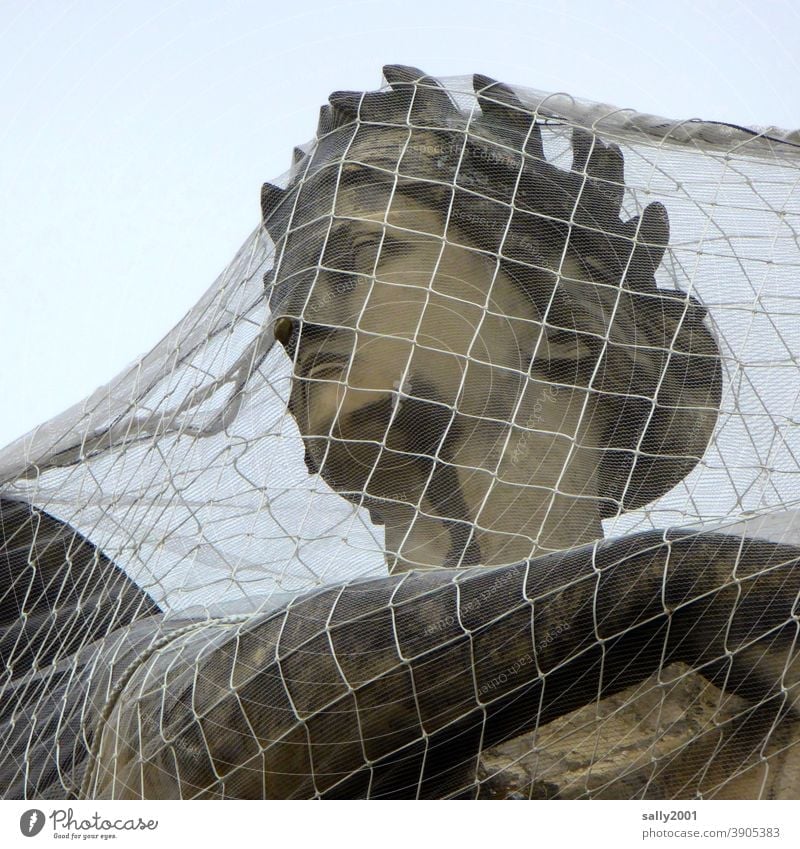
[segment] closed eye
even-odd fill
[[[384,239],[388,241],[392,238],[382,233],[372,233],[370,234],[360,235],[354,240],[353,245],[354,251],[365,247],[378,247]]]
[[[340,227],[330,235],[324,253],[323,266],[333,271],[366,274],[373,272],[380,252],[380,259],[394,257],[411,251],[416,247],[414,243],[392,234],[387,230],[364,230],[353,232]]]
[[[405,245],[403,241],[385,232],[376,232],[368,234],[359,235],[354,239],[352,247],[353,253],[360,266],[364,262],[374,262],[379,248],[382,254],[385,252],[393,255]]]

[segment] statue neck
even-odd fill
[[[598,497],[597,469],[601,455],[600,426],[593,423],[592,395],[586,391],[531,379],[513,415],[513,427],[487,417],[461,421],[462,434],[456,453],[445,462],[438,463],[418,508],[414,505],[399,503],[381,506],[381,518],[386,528],[386,550],[390,571],[442,566],[493,565],[518,562],[540,554],[571,548],[602,537]]]

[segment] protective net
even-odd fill
[[[158,346],[106,387],[0,452],[0,787],[6,797],[492,797],[731,798],[800,797],[798,606],[800,542],[793,514],[800,499],[800,305],[795,289],[800,266],[800,136],[696,121],[678,122],[504,85],[482,76],[436,80],[411,67],[387,66],[378,92],[335,92],[321,111],[315,139],[295,151],[291,171],[262,190],[263,221],[205,296]]]

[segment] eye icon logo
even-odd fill
[[[29,837],[33,837],[39,834],[43,829],[45,822],[45,815],[41,810],[35,809],[30,809],[22,814],[20,818],[20,829],[23,835]]]

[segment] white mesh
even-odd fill
[[[663,119],[498,84],[484,78],[435,80],[395,65],[380,93],[333,94],[313,141],[296,152],[292,169],[262,193],[265,218],[200,302],[158,346],[110,384],[0,452],[1,564],[9,578],[0,603],[5,672],[0,720],[0,780],[5,796],[477,796],[800,796],[795,726],[798,568],[794,516],[800,497],[798,278],[800,271],[800,142],[795,134]]]

